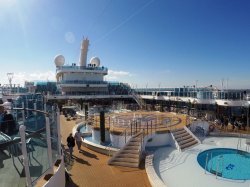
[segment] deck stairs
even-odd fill
[[[200,141],[193,135],[191,131],[190,130],[189,132],[187,128],[178,128],[180,129],[171,130],[171,133],[177,145],[177,148],[182,151],[185,149],[187,149],[194,146],[195,145],[200,143]]]
[[[119,150],[108,162],[109,165],[117,166],[130,167],[134,168],[138,168],[140,163],[142,153],[141,149],[143,142],[143,132],[139,132],[130,138],[130,140],[126,143],[124,147]]]
[[[135,101],[136,101],[140,108],[141,109],[145,109],[146,108],[146,104],[143,99],[142,99],[140,95],[139,95],[134,92],[132,92],[132,96]]]

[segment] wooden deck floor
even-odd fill
[[[78,186],[83,187],[143,187],[149,187],[151,186],[148,180],[147,175],[145,169],[134,169],[129,168],[117,167],[106,165],[109,158],[108,156],[100,154],[90,150],[85,147],[82,147],[82,151],[79,153],[76,146],[73,151],[74,159],[70,163],[66,165],[71,175],[72,182],[69,183],[65,186],[70,187]],[[61,115],[61,129],[62,141],[65,146],[66,139],[69,134],[72,130],[75,124],[75,121],[68,121]],[[67,155],[67,149],[66,152]]]

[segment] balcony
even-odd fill
[[[71,72],[84,72],[101,73],[107,75],[108,71],[108,68],[101,66],[103,67],[99,67],[83,66],[79,66],[74,65],[70,66],[57,66],[56,73]]]

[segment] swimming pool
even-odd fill
[[[216,148],[214,149],[210,149],[202,152],[197,156],[197,160],[200,166],[207,170],[209,172],[218,176],[229,179],[238,180],[250,180],[250,153],[243,151],[234,149],[224,148]]]
[[[94,139],[93,138],[92,136],[88,136],[88,137],[83,138],[91,142],[99,145],[108,146],[112,147],[112,145],[110,141],[106,141],[102,143],[101,142]]]
[[[83,133],[87,132],[87,130],[86,125],[84,125],[80,127],[80,132]]]

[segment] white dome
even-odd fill
[[[90,64],[94,65],[95,67],[99,67],[100,65],[100,59],[97,57],[92,57],[90,60]]]
[[[63,55],[57,55],[56,57],[55,55],[54,62],[56,66],[63,66],[65,62],[65,59]]]

